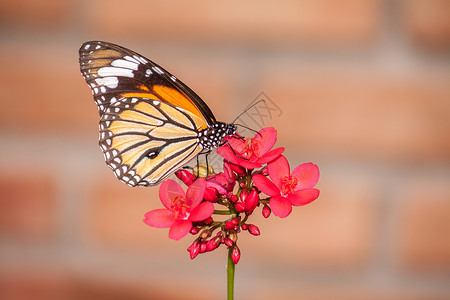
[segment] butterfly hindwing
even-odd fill
[[[131,97],[122,99],[113,103],[104,112],[100,121],[100,139],[99,143],[104,155],[106,162],[120,180],[132,186],[142,185],[140,186],[154,185],[158,183],[195,156],[201,151],[196,130],[198,118],[193,114],[156,99]]]

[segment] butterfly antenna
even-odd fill
[[[260,133],[257,131],[253,129],[248,127],[241,124],[235,124],[233,125],[240,126],[254,132],[262,137]]]
[[[260,100],[254,103],[246,109],[234,119],[234,121],[230,124],[234,124],[236,121],[238,119],[249,110],[253,107],[257,105],[257,104],[261,102],[265,102],[265,100],[263,99]]]

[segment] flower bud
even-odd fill
[[[228,230],[234,230],[234,229],[236,225],[231,221],[227,221],[225,224],[225,229]]]
[[[200,253],[200,246],[198,240],[194,241],[192,245],[188,248],[188,250],[190,253],[190,258],[193,259]]]
[[[258,227],[252,224],[248,224],[248,230],[251,234],[256,236],[260,235],[260,231]]]
[[[241,191],[240,194],[240,200],[245,203],[246,201],[247,196],[248,194],[248,190],[245,189]]]
[[[221,237],[217,236],[213,238],[206,243],[206,251],[211,251],[217,248],[221,243]]]
[[[239,248],[235,245],[235,247],[234,245],[231,251],[231,257],[234,263],[237,264],[240,259],[240,252]]]
[[[242,230],[247,230],[248,229],[248,225],[244,223],[244,224],[241,225]]]
[[[179,179],[183,181],[187,186],[190,186],[196,178],[195,175],[194,175],[188,171],[184,169],[183,169],[176,171],[175,174]]]
[[[200,230],[201,229],[195,226],[193,226],[190,231],[190,233],[194,235],[198,233]]]
[[[243,188],[241,189],[245,188],[245,183],[244,182],[240,182],[239,184],[240,188]]]
[[[248,195],[245,201],[247,214],[251,214],[258,204],[259,200],[259,196],[256,190],[252,190]]]
[[[226,246],[231,247],[233,246],[234,242],[229,238],[225,238],[223,241]]]
[[[270,216],[271,212],[271,210],[269,206],[265,205],[264,206],[262,210],[262,215],[266,218],[268,218]]]
[[[198,252],[202,253],[206,252],[207,247],[207,243],[205,242],[201,242],[199,243],[200,245],[200,251]]]
[[[234,194],[230,196],[230,200],[232,203],[236,203],[238,200],[238,199],[237,195],[234,195]]]
[[[246,211],[246,207],[244,203],[243,202],[239,202],[237,203],[236,203],[235,207],[238,212],[240,213]]]
[[[235,217],[237,218],[233,218],[231,221],[234,225],[238,225],[240,221],[240,217]]]

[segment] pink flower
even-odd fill
[[[224,160],[224,171],[206,178],[206,186],[205,193],[203,198],[208,201],[215,202],[219,195],[230,195],[233,189],[236,182],[236,176],[233,172],[230,167],[230,163]],[[175,175],[181,180],[188,186],[192,184],[196,178],[194,175],[186,170],[182,169],[175,172]]]
[[[152,227],[165,228],[170,227],[169,234],[169,239],[178,240],[188,234],[192,227],[192,222],[197,222],[210,218],[214,210],[214,205],[210,202],[202,202],[206,186],[205,178],[198,178],[193,184],[189,186],[186,193],[183,190],[175,181],[169,179],[161,184],[159,192],[160,198],[166,209],[158,209],[150,211],[145,214],[144,222]]]
[[[248,169],[253,169],[261,167],[263,163],[268,163],[276,158],[284,151],[283,147],[278,148],[271,150],[275,143],[277,138],[277,131],[271,127],[261,129],[254,137],[244,140],[237,138],[228,137],[225,139],[226,143],[217,149],[217,153],[232,163]]]
[[[270,208],[275,215],[283,218],[291,214],[292,206],[298,206],[305,205],[316,199],[319,195],[319,189],[312,188],[318,183],[319,175],[319,171],[317,165],[310,163],[305,163],[298,166],[290,174],[290,166],[285,156],[281,156],[268,164],[268,172],[271,180],[260,174],[257,174],[252,177],[253,181],[259,190],[270,196]]]

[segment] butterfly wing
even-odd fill
[[[104,154],[105,161],[119,179],[131,186],[148,186],[157,184],[198,154],[201,150],[198,140],[198,132],[214,123],[215,119],[206,104],[189,88],[164,69],[138,54],[132,51],[116,45],[102,42],[87,42],[80,49],[80,65],[81,73],[91,89],[100,114],[100,146]]]

